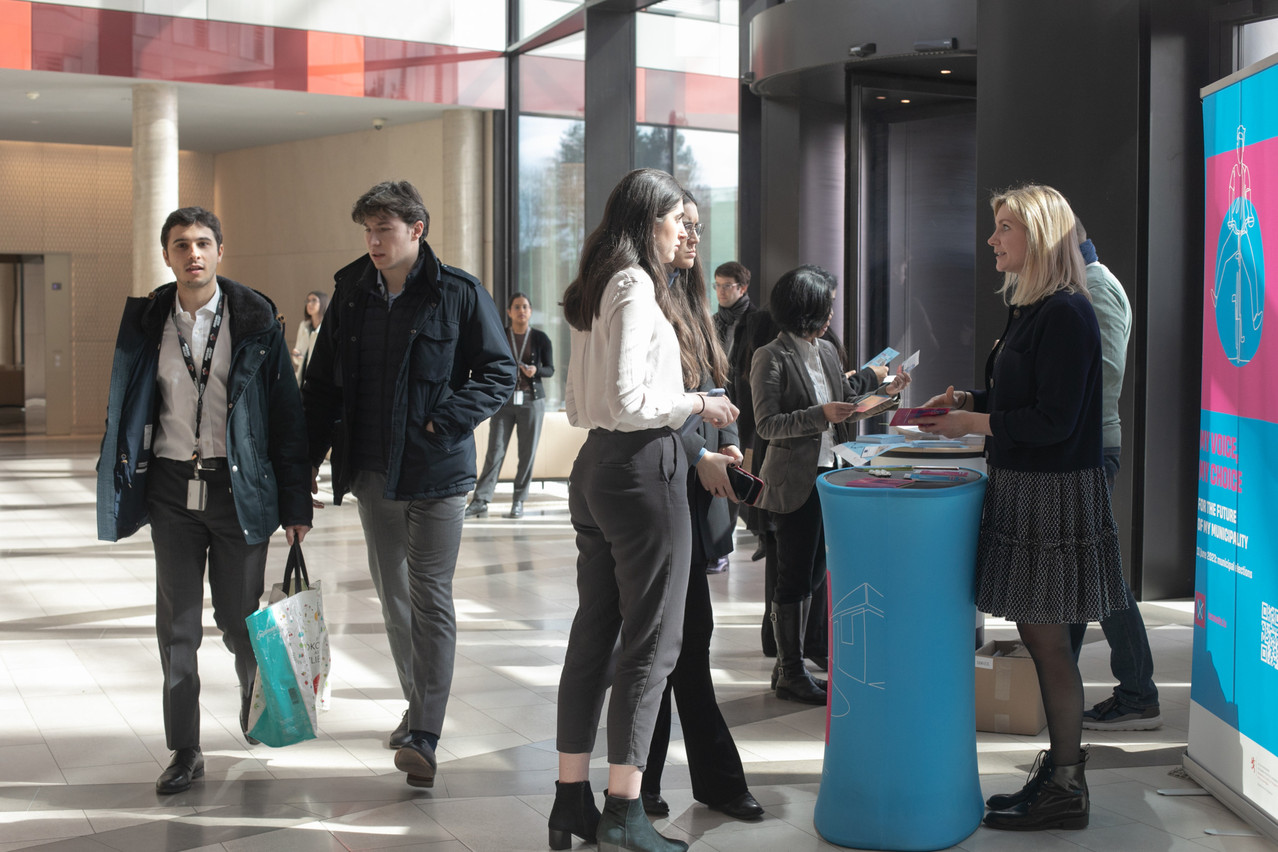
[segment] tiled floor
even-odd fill
[[[153,564],[147,532],[115,545],[95,541],[94,441],[67,439],[0,440],[0,851],[33,847],[51,850],[306,850],[423,849],[437,852],[543,850],[556,770],[554,735],[556,685],[575,599],[574,549],[562,484],[535,486],[523,521],[502,520],[501,492],[490,520],[467,522],[455,587],[460,630],[456,677],[441,746],[438,784],[429,792],[408,787],[381,743],[404,709],[394,677],[353,504],[323,510],[306,545],[311,575],[322,579],[334,659],[333,701],[319,739],[284,749],[246,746],[239,736],[233,668],[207,610],[201,660],[207,776],[182,795],[158,797],[152,784],[167,761],[160,711],[158,658],[153,631]],[[664,791],[673,813],[657,827],[705,852],[836,849],[817,836],[812,819],[822,765],[825,710],[777,701],[766,689],[770,663],[758,653],[761,565],[748,560],[754,541],[743,532],[729,572],[710,578],[718,618],[713,651],[720,701],[740,748],[754,794],[769,812],[761,823],[744,825],[693,802],[680,740],[672,744]],[[1211,797],[1166,797],[1158,790],[1195,786],[1176,771],[1186,742],[1192,621],[1187,603],[1143,604],[1150,631],[1166,724],[1156,732],[1087,734],[1094,750],[1087,777],[1093,793],[1092,824],[1087,831],[1011,834],[979,829],[954,848],[969,850],[1276,851]],[[979,734],[979,762],[984,793],[1017,789],[1044,738]],[[1090,702],[1109,694],[1106,647],[1096,641],[1084,649],[1083,670]],[[1010,627],[992,621],[989,637],[1012,638]],[[270,571],[282,571],[285,548],[273,548]],[[596,758],[595,787],[604,787],[604,761]]]

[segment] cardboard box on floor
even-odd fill
[[[975,662],[976,730],[989,732],[1034,735],[1043,729],[1046,723],[1035,667],[1027,649],[1020,641],[993,640],[986,643],[976,651]]]

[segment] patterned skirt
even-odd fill
[[[1126,606],[1126,598],[1122,580],[1120,543],[1102,468],[1061,473],[1026,472],[990,467],[983,508],[976,568],[976,603],[979,610],[1017,622],[1052,624],[1097,621]]]

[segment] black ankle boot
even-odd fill
[[[572,834],[580,837],[587,843],[596,843],[600,813],[596,807],[589,780],[581,782],[556,783],[556,796],[549,819],[549,845],[552,850],[567,850],[572,844]]]
[[[818,686],[804,666],[802,655],[802,603],[780,604],[774,601],[772,607],[772,618],[778,653],[777,676],[774,687],[778,698],[816,705],[825,705],[827,700],[827,692]]]
[[[1077,764],[1054,766],[1050,776],[1031,799],[1009,809],[987,813],[983,822],[988,827],[1002,830],[1031,831],[1054,829],[1075,830],[1085,828],[1089,822],[1089,794],[1084,775],[1085,754]]]
[[[598,852],[686,852],[688,844],[682,841],[670,839],[658,834],[646,814],[640,799],[623,799],[607,795],[604,809],[598,824]]]
[[[986,801],[986,807],[993,811],[1005,810],[1016,806],[1033,798],[1043,784],[1051,775],[1053,767],[1050,750],[1044,750],[1039,752],[1025,785],[1017,793],[1007,794],[995,794]]]

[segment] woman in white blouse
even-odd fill
[[[578,545],[578,609],[571,629],[558,694],[559,779],[549,825],[550,848],[568,849],[574,834],[605,849],[680,852],[688,846],[656,834],[639,801],[640,786],[661,694],[678,657],[691,551],[686,459],[678,432],[694,414],[719,427],[734,422],[738,412],[728,399],[683,391],[698,384],[702,368],[682,343],[690,333],[665,285],[664,269],[684,239],[682,188],[669,174],[652,168],[630,172],[610,194],[602,222],[585,241],[578,274],[564,294],[564,312],[572,330],[565,405],[570,423],[590,430],[570,477],[569,505]],[[588,778],[589,763],[609,682],[609,662],[619,634],[621,638],[608,712],[608,792],[602,817],[596,807]]]
[[[296,378],[299,388],[302,384],[316,338],[329,302],[329,296],[326,292],[317,290],[308,292],[305,308],[305,318],[298,326],[295,343],[292,354]]]

